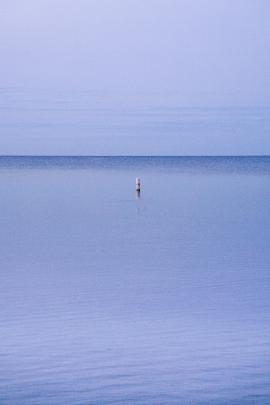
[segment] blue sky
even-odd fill
[[[96,119],[92,112],[95,107],[116,109],[120,120],[122,108],[139,109],[189,107],[205,106],[210,107],[248,106],[259,107],[270,105],[270,5],[268,0],[141,0],[1,0],[0,5],[0,52],[1,56],[0,73],[0,124],[2,129],[0,136],[0,153],[22,153],[26,149],[35,154],[38,139],[48,153],[61,153],[61,148],[72,151],[72,146],[64,145],[65,139],[63,134],[60,144],[56,139],[63,127],[59,126],[55,141],[56,128],[40,132],[36,110],[57,104],[62,106],[68,105],[74,109],[89,108],[89,123]],[[36,139],[33,130],[30,137],[27,131],[28,120],[23,121],[23,108],[33,109],[32,114],[36,121]],[[93,129],[86,132],[90,138],[87,151],[91,154],[91,142],[95,137],[93,153],[98,153],[98,135]],[[87,135],[74,125],[74,132],[66,136],[66,142],[76,142],[76,137]],[[175,129],[175,140],[171,144],[176,141],[180,153],[185,153],[185,143],[180,143],[181,129]],[[249,143],[249,135],[244,133],[236,139],[238,154],[244,141]],[[152,153],[146,130],[139,140],[147,145],[147,153]],[[55,115],[51,116],[47,113],[40,122],[51,124],[57,121]],[[225,139],[232,144],[231,134],[224,132],[219,149],[221,154]],[[263,151],[270,146],[266,135],[260,141]],[[263,124],[262,133],[266,127],[265,117],[257,116],[258,132],[261,120]],[[197,143],[199,135],[194,132],[187,143],[192,146],[192,136]],[[122,142],[114,134],[109,143]],[[13,113],[7,113],[3,110],[7,106],[14,109]],[[207,140],[200,152],[207,153]],[[102,135],[110,137],[110,127]],[[26,125],[20,132],[18,128],[20,123]],[[256,148],[253,138],[251,145]],[[42,146],[37,152],[42,154]],[[189,146],[186,153],[192,152]]]

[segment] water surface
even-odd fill
[[[270,255],[269,251],[270,229],[270,158],[135,158],[118,157],[110,158],[58,158],[7,157],[0,160],[0,404],[96,404],[127,403],[150,404],[245,404],[270,403],[270,315]],[[142,191],[139,199],[134,192],[136,175],[142,178]]]

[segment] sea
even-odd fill
[[[147,157],[86,157],[57,157],[8,156],[0,158],[0,405],[172,404],[270,404],[270,157]],[[141,178],[141,193],[135,191],[135,177]]]

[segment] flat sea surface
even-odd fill
[[[102,404],[270,404],[270,158],[181,158],[159,157],[53,158],[0,158],[0,405]],[[142,189],[140,197],[135,192],[135,176],[141,177]]]

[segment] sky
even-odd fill
[[[270,126],[266,109],[270,104],[270,4],[268,0],[45,0],[0,0],[0,154],[22,154],[26,153],[51,154],[90,154],[169,153],[192,154],[253,153],[258,154],[270,149],[267,133]],[[214,109],[233,107],[258,109],[250,115],[255,117],[258,139],[255,143],[254,122],[252,134],[247,129],[247,121],[243,122],[242,112],[237,119],[224,113],[219,124],[220,111]],[[185,132],[179,122],[184,122],[186,117],[181,108],[199,108],[205,108],[204,125],[208,117],[220,127],[224,123],[222,131],[202,125],[200,119],[202,112],[193,111],[193,119],[189,115],[189,130]],[[157,121],[148,115],[162,111]],[[237,138],[229,132],[238,133]],[[101,125],[103,119],[108,125]],[[236,146],[228,149],[228,144]],[[148,132],[149,125],[153,131]],[[211,140],[211,132],[215,146]],[[172,119],[174,126],[172,134]]]

